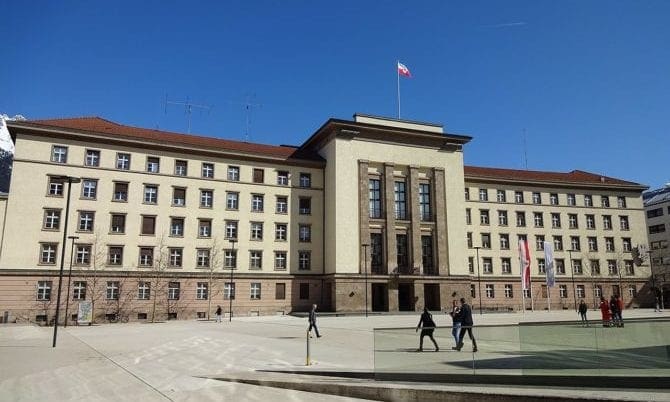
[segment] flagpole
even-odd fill
[[[548,311],[551,311],[551,301],[550,292],[550,288],[551,287],[547,286],[547,293],[548,307]]]
[[[397,85],[397,105],[398,109],[397,114],[397,118],[400,119],[400,91],[399,82],[400,82],[399,75],[400,77],[399,71],[399,67],[398,69],[399,64],[399,60],[398,59],[396,65]]]

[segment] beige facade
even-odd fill
[[[356,115],[353,121],[330,119],[298,148],[268,146],[134,128],[95,118],[8,123],[16,146],[10,194],[6,200],[0,198],[4,218],[0,254],[0,310],[19,320],[53,319],[59,268],[71,269],[69,312],[81,300],[95,300],[96,315],[101,318],[148,319],[155,313],[160,318],[203,318],[220,304],[227,312],[232,270],[234,287],[233,314],[273,314],[307,310],[312,303],[333,311],[393,311],[444,308],[456,297],[472,297],[472,285],[493,285],[494,294],[481,301],[484,308],[521,308],[516,240],[522,234],[534,245],[536,236],[562,236],[566,251],[573,237],[579,237],[581,251],[572,253],[572,261],[583,261],[574,287],[601,284],[606,295],[616,283],[641,295],[649,275],[648,266],[629,266],[631,248],[647,243],[641,194],[645,186],[581,173],[568,182],[552,173],[514,177],[508,170],[463,167],[463,148],[471,137],[444,133],[439,125]],[[475,248],[487,233],[491,247],[479,249],[480,263],[491,260],[492,268],[476,281]],[[532,297],[535,308],[544,308],[538,266],[532,263],[534,285]],[[573,285],[565,298],[551,292],[557,306],[569,306]],[[515,226],[515,213],[526,213],[526,227]],[[508,212],[508,225],[497,225],[498,210]],[[569,268],[566,275],[557,275],[558,285],[572,284]],[[601,275],[591,275],[589,262],[599,260]],[[533,213],[543,213],[544,227],[533,226]],[[551,228],[551,213],[560,215],[562,228]],[[68,215],[68,183],[63,176],[82,180],[72,183]],[[508,235],[509,249],[498,247],[501,235]],[[590,238],[597,238],[598,251],[587,251]],[[489,201],[478,200],[480,188],[488,191]],[[613,260],[619,272],[610,275],[607,264]],[[602,227],[604,216],[610,216],[612,229]],[[515,191],[524,194],[524,202],[514,203]],[[480,219],[480,211],[488,211],[489,224]],[[596,221],[594,230],[586,226],[589,215]],[[626,298],[630,305],[638,305],[641,297]],[[565,251],[556,251],[556,258],[570,259]],[[536,191],[543,198],[539,204],[531,202]],[[584,196],[592,196],[593,206],[585,206]],[[509,268],[502,272],[502,259],[509,259]],[[600,206],[602,197],[608,197],[610,207]],[[579,226],[568,227],[574,213]],[[496,199],[498,190],[505,191],[505,200]],[[68,240],[62,244],[66,217]],[[625,207],[617,204],[618,196],[625,198]],[[463,188],[470,189],[470,199],[465,199]],[[541,252],[532,248],[534,262]],[[67,283],[61,296],[65,307]],[[513,286],[506,298],[505,285]],[[567,201],[574,194],[575,206]],[[549,201],[556,194],[557,205]]]

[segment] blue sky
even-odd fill
[[[273,144],[300,144],[329,117],[350,119],[355,112],[396,117],[396,59],[408,65],[414,77],[401,80],[401,118],[445,124],[446,131],[475,137],[465,150],[466,164],[510,168],[524,168],[523,135],[525,128],[528,169],[564,171],[580,169],[658,187],[669,181],[670,87],[670,1],[556,1],[552,0],[466,1],[237,1],[219,2],[153,1],[3,2],[4,18],[0,28],[4,54],[0,69],[0,113],[24,115],[30,119],[95,115],[125,124],[186,133],[188,123],[182,106],[163,104],[165,98],[212,106],[210,110],[193,109],[191,132],[245,141],[245,99],[261,105],[252,109],[250,141]]]

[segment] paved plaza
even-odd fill
[[[218,323],[211,321],[174,321],[159,323],[102,324],[89,327],[59,328],[57,348],[51,348],[53,328],[14,324],[0,325],[0,400],[22,401],[47,400],[153,400],[308,401],[342,401],[355,399],[304,390],[327,392],[340,384],[358,386],[375,386],[375,382],[361,374],[360,378],[335,379],[258,371],[339,371],[371,373],[375,365],[373,328],[416,327],[419,315],[321,316],[318,321],[322,338],[311,340],[312,365],[306,367],[306,318],[286,316],[246,317]],[[525,395],[531,398],[546,394],[546,388],[431,384],[409,384],[396,383],[382,387],[503,395]],[[668,392],[583,389],[572,390],[558,387],[547,394],[578,398],[670,401]],[[518,322],[576,320],[575,311],[553,311],[475,315],[475,325],[514,324]],[[437,329],[437,338],[443,351],[437,354],[446,359],[459,355],[449,349],[453,342],[448,329]],[[624,318],[670,316],[667,312],[655,313],[651,310],[626,311]],[[417,347],[418,337],[409,337],[406,346],[408,361],[430,355],[410,352]],[[304,384],[290,389],[253,385],[260,384],[270,385],[282,383]],[[435,314],[438,326],[451,324],[448,315]],[[590,318],[598,319],[598,311],[589,311]]]

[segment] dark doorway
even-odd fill
[[[424,289],[425,307],[432,311],[441,311],[440,294],[440,284],[424,284]]]
[[[399,311],[414,311],[414,300],[413,283],[398,283],[398,299]]]
[[[381,311],[385,312],[388,311],[388,288],[386,284],[371,284],[372,302],[372,311]]]

